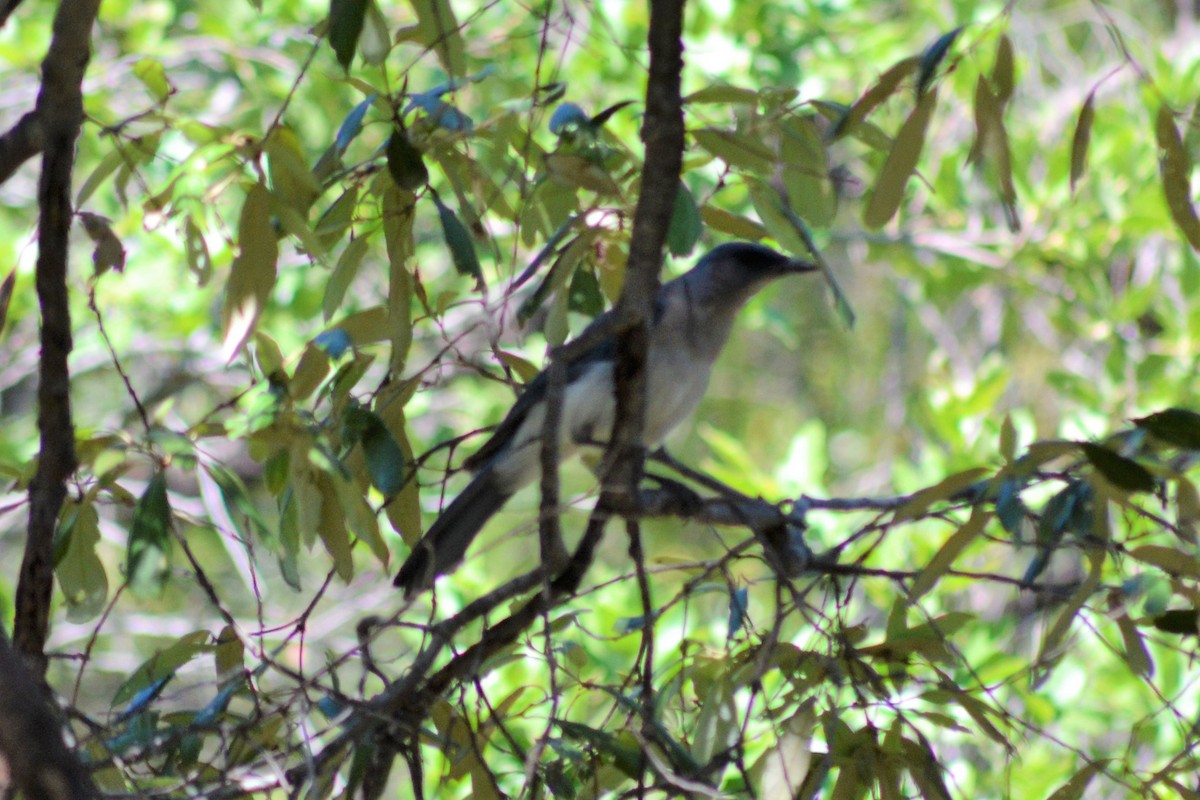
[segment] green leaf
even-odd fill
[[[225,293],[223,317],[223,355],[226,362],[231,361],[253,331],[275,284],[278,253],[278,242],[271,220],[271,194],[262,183],[257,183],[250,190],[240,213],[238,235],[238,252],[234,259]]]
[[[833,138],[839,138],[854,133],[859,126],[873,110],[895,93],[902,80],[914,72],[921,60],[914,56],[902,60],[891,67],[839,118],[833,129]]]
[[[444,204],[437,194],[432,194],[437,209],[444,236],[456,269],[459,273],[472,276],[480,286],[483,282],[482,270],[470,234],[453,210]]]
[[[1156,120],[1156,137],[1160,152],[1160,175],[1167,205],[1173,220],[1193,248],[1200,251],[1200,221],[1191,200],[1190,179],[1192,164],[1175,125],[1173,111],[1165,104],[1159,108]]]
[[[712,85],[694,92],[683,98],[685,104],[696,104],[711,103],[723,105],[756,105],[760,95],[754,90],[728,85]]]
[[[1188,609],[1175,609],[1164,612],[1156,616],[1152,620],[1153,627],[1167,633],[1195,636],[1200,634],[1200,609],[1192,608]]]
[[[341,66],[348,71],[354,56],[363,27],[369,0],[331,0],[329,17],[330,21],[329,34],[329,41]]]
[[[1170,575],[1196,579],[1200,579],[1200,563],[1197,559],[1174,548],[1161,545],[1151,545],[1147,544],[1134,548],[1129,552],[1129,556],[1138,561],[1159,568]]]
[[[81,505],[69,504],[64,507],[62,517],[64,521],[69,520],[70,524],[66,531],[66,547],[61,557],[56,560],[55,571],[67,608],[67,619],[75,623],[83,623],[94,618],[103,611],[107,597],[108,581],[104,565],[97,555],[96,546],[100,540],[98,512],[90,501]]]
[[[1070,189],[1073,194],[1078,182],[1086,170],[1088,154],[1095,112],[1095,90],[1093,89],[1088,95],[1079,113],[1073,133],[1070,161]]]
[[[997,99],[1002,106],[1007,104],[1014,92],[1015,80],[1014,58],[1012,42],[1006,34],[1002,34],[999,38],[991,78],[992,86],[995,92]]]
[[[164,103],[173,91],[166,75],[166,71],[161,61],[150,58],[141,58],[132,66],[132,74],[143,84],[158,103]]]
[[[407,460],[403,451],[381,419],[373,412],[361,410],[367,420],[361,439],[368,471],[373,485],[382,494],[389,497],[397,493],[403,485],[407,471]]]
[[[358,39],[358,49],[365,63],[374,66],[378,66],[386,60],[391,48],[391,38],[388,24],[376,2],[369,0],[365,14],[362,29]]]
[[[1101,759],[1087,765],[1049,796],[1048,800],[1079,800],[1083,795],[1096,774],[1100,772],[1108,763],[1111,759]]]
[[[1113,485],[1131,492],[1153,492],[1157,486],[1155,479],[1149,471],[1135,461],[1120,455],[1109,449],[1097,444],[1085,442],[1081,444],[1082,450],[1093,467]]]
[[[1193,450],[1200,450],[1200,413],[1181,408],[1170,408],[1132,421],[1136,425],[1167,444],[1184,449]]]
[[[169,645],[159,650],[155,654],[140,665],[121,685],[114,694],[112,702],[114,706],[126,703],[139,691],[173,674],[182,666],[198,656],[211,651],[210,634],[207,630],[198,630],[180,637]]]
[[[1126,662],[1134,673],[1147,677],[1152,677],[1154,673],[1154,666],[1153,661],[1141,633],[1131,619],[1125,614],[1121,614],[1115,620],[1122,637],[1123,645],[1123,652]],[[1193,615],[1193,627],[1196,620]]]
[[[668,250],[675,256],[684,256],[691,252],[702,233],[702,222],[699,211],[690,190],[681,180],[676,197],[667,237]]]
[[[987,468],[976,467],[952,475],[932,486],[913,493],[909,500],[895,512],[895,518],[898,522],[916,518],[922,515],[933,503],[949,499],[976,482],[989,472]]]
[[[435,52],[444,69],[453,76],[463,76],[467,74],[466,49],[460,26],[455,16],[449,0],[411,0],[419,20],[415,33],[418,41]]]
[[[329,322],[343,302],[346,291],[357,275],[359,267],[368,249],[368,240],[364,237],[359,237],[352,240],[342,253],[327,283],[322,304],[323,315],[325,322]]]
[[[734,167],[759,175],[765,175],[769,173],[775,160],[775,154],[762,142],[745,134],[712,128],[702,128],[691,132],[692,136],[703,149]]]
[[[937,100],[937,90],[924,94],[901,128],[879,175],[864,214],[864,224],[871,228],[881,227],[896,213],[903,199],[905,187],[909,178],[913,173],[923,147],[929,122]]]
[[[160,595],[168,576],[168,559],[170,544],[170,507],[168,499],[165,471],[160,469],[154,475],[136,506],[132,526],[128,540],[126,568],[127,577],[130,587],[135,594],[142,597],[152,597]]]
[[[915,602],[930,590],[949,569],[967,546],[982,534],[992,515],[980,510],[981,506],[976,506],[968,520],[945,542],[934,557],[916,577],[909,589],[909,601]]]
[[[408,191],[416,191],[428,182],[429,174],[421,153],[410,141],[405,131],[396,127],[389,140],[386,151],[388,170],[398,187]]]

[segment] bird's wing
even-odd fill
[[[464,461],[464,467],[474,472],[482,468],[508,445],[532,409],[545,400],[548,387],[547,373],[543,369],[527,384],[506,416],[487,441],[473,454]],[[614,337],[607,337],[568,363],[566,369],[566,381],[568,385],[597,363],[615,359],[616,343]],[[594,320],[580,335],[585,336],[594,328],[606,323],[612,312],[606,312]]]

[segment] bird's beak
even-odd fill
[[[794,272],[807,272],[816,271],[820,269],[818,265],[810,261],[797,258],[793,258],[788,260],[783,266],[784,271],[789,273]]]

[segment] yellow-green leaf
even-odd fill
[[[460,27],[448,0],[411,0],[418,19],[418,24],[415,32],[417,40],[435,52],[444,69],[453,76],[463,76],[467,74],[465,46]]]
[[[756,241],[765,238],[768,234],[767,230],[759,223],[745,217],[740,216],[714,206],[707,205],[700,209],[700,214],[704,224],[713,229],[741,239]]]
[[[761,175],[769,173],[775,160],[775,154],[763,143],[745,134],[712,128],[702,128],[691,132],[693,137],[702,148],[726,162],[731,166]]]
[[[921,516],[932,503],[948,499],[977,481],[989,472],[987,468],[977,467],[950,476],[930,487],[915,492],[906,503],[895,512],[896,521],[903,521]]]
[[[901,128],[877,179],[864,215],[864,224],[871,228],[881,227],[896,213],[903,199],[905,187],[915,168],[924,144],[929,122],[937,100],[937,89],[924,94]]]
[[[1200,220],[1193,205],[1190,186],[1191,160],[1184,147],[1174,120],[1174,115],[1169,106],[1164,104],[1159,109],[1156,121],[1156,138],[1160,151],[1160,175],[1167,205],[1173,220],[1193,248],[1200,251]]]
[[[223,354],[227,362],[231,360],[251,334],[265,306],[275,282],[278,253],[278,243],[270,218],[271,200],[270,192],[259,182],[249,192],[240,214],[238,233],[238,252],[234,259],[229,280],[226,288],[223,317]]]
[[[1200,563],[1197,559],[1174,548],[1161,545],[1142,545],[1130,551],[1129,555],[1136,560],[1148,565],[1156,567],[1172,575],[1200,579]]]
[[[699,104],[703,103],[730,104],[739,104],[752,105],[757,104],[759,97],[758,93],[754,90],[728,85],[712,85],[699,90],[683,98],[683,103]]]
[[[944,574],[948,571],[964,549],[982,533],[991,517],[991,513],[981,511],[981,506],[976,505],[968,520],[955,533],[950,536],[927,565],[917,576],[910,587],[909,594],[910,602],[915,602],[930,590]]]
[[[107,596],[108,583],[105,567],[97,555],[96,546],[100,540],[97,511],[91,501],[78,505],[69,501],[63,510],[62,519],[71,522],[66,532],[66,549],[56,561],[55,572],[66,603],[67,619],[75,623],[82,623],[94,618],[104,609]]]
[[[341,305],[347,290],[357,275],[359,267],[368,249],[366,237],[360,237],[352,240],[342,253],[326,285],[322,306],[324,320],[328,323]]]
[[[1125,661],[1136,674],[1151,677],[1154,673],[1154,666],[1149,652],[1141,635],[1133,621],[1126,614],[1122,614],[1115,619],[1122,637]]]

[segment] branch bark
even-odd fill
[[[18,789],[23,797],[33,800],[75,800],[97,796],[89,776],[62,740],[54,711],[49,706],[38,688],[37,683],[7,638],[0,634],[0,752],[6,762],[11,778],[11,787]]]
[[[83,117],[82,82],[90,55],[90,36],[100,2],[96,0],[63,0],[55,16],[51,42],[42,66],[42,84],[35,109],[44,139],[43,161],[39,189],[39,250],[36,271],[36,287],[41,314],[41,356],[38,388],[40,448],[38,468],[30,486],[30,513],[27,541],[18,585],[13,640],[36,678],[44,681],[53,571],[53,543],[59,513],[66,495],[66,483],[76,466],[68,361],[72,343],[67,276],[69,248],[68,237],[72,220],[71,185],[75,147]]]

